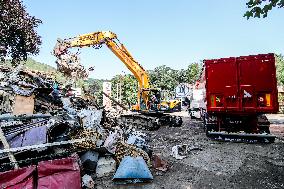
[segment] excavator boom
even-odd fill
[[[58,41],[54,49],[54,54],[58,59],[63,54],[65,54],[68,49],[68,48],[77,47],[81,48],[84,47],[89,47],[91,46],[96,48],[100,48],[102,44],[106,44],[109,49],[119,58],[134,75],[138,81],[140,89],[145,88],[149,88],[149,81],[147,72],[144,69],[131,55],[124,45],[119,42],[116,35],[112,32],[108,31],[103,31],[101,32],[96,32],[77,36],[77,37],[64,40],[58,40]]]

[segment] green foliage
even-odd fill
[[[280,93],[278,93],[278,102],[284,102],[284,95]]]
[[[51,73],[56,72],[56,69],[53,67],[44,63],[38,62],[33,59],[29,57],[24,61],[20,61],[20,64],[23,64],[26,68],[34,71],[38,71],[42,72]],[[12,65],[12,61],[11,59],[7,59],[6,61],[5,59],[5,66],[11,67]]]
[[[121,101],[123,105],[127,105],[129,107],[137,103],[137,102],[138,82],[134,76],[129,74],[125,75],[118,75],[114,76],[111,80],[112,86],[112,97],[116,99],[117,99],[117,94],[119,100],[120,88],[120,84],[121,86]]]
[[[155,88],[160,88],[163,90],[173,90],[174,88],[178,83],[178,75],[179,71],[172,69],[171,68],[164,65],[156,67],[153,71],[148,71],[151,85]]]
[[[200,74],[201,68],[201,67],[198,63],[189,64],[189,65],[187,69],[176,70],[172,69],[171,68],[164,65],[162,66],[157,67],[152,71],[148,71],[150,79],[150,84],[151,82],[152,87],[161,88],[162,90],[166,90],[173,91],[178,84],[181,83],[194,83],[198,78]]]
[[[85,81],[83,88],[84,93],[87,93],[95,97],[96,99],[96,103],[100,106],[104,105],[103,104],[103,96],[102,92],[103,88],[103,80],[95,79],[91,78],[87,78],[89,79]]]
[[[278,85],[280,85],[284,86],[284,58],[282,54],[278,54],[280,55],[276,55],[276,73]]]
[[[65,76],[55,68],[49,65],[39,62],[38,62],[33,59],[29,57],[28,57],[26,61],[20,61],[20,64],[23,64],[25,68],[31,70],[36,71],[43,72],[50,75],[54,80],[64,86],[65,85],[67,85],[72,79]],[[78,79],[74,84],[75,87],[83,87],[84,84],[85,86],[85,81],[81,79]],[[5,66],[11,67],[12,65],[12,60],[6,60],[5,62]]]
[[[149,70],[148,72],[150,80],[151,87],[158,88],[162,90],[170,92],[170,93],[174,91],[176,87],[179,83],[190,83],[192,84],[196,82],[201,72],[201,65],[197,63],[193,63],[188,65],[187,69],[175,70],[171,68],[164,65],[162,66],[157,67],[153,70]]]
[[[70,80],[70,78],[65,77],[62,73],[56,70],[57,69],[49,65],[39,62],[38,62],[33,59],[29,57],[26,61],[21,61],[20,63],[24,64],[24,66],[28,69],[35,71],[39,71],[41,72],[48,73],[52,76],[55,81],[63,85],[67,83],[68,80]]]
[[[190,80],[188,80],[187,70],[183,69],[182,69],[177,72],[178,76],[177,74],[177,79],[178,83],[186,83]]]
[[[274,7],[283,8],[284,6],[284,0],[249,0],[246,4],[248,9],[250,9],[244,14],[244,18],[245,16],[248,20],[251,17],[256,17],[260,18],[262,16],[263,18],[267,17],[268,12],[274,8]]]
[[[35,60],[29,57],[29,58],[26,59],[28,60],[21,62],[24,63],[26,67],[32,70],[42,71],[47,72],[55,72],[56,70],[55,68],[49,65],[35,61]]]
[[[35,30],[41,22],[41,20],[29,15],[26,11],[23,5],[21,0],[0,0],[0,57],[2,60],[7,57],[12,57],[12,63],[18,64],[20,60],[26,60],[29,54],[38,54],[39,50],[39,46],[41,43],[40,37]]]
[[[191,65],[190,63],[186,71],[187,80],[186,81],[187,83],[191,83],[192,84],[196,82],[200,74],[201,70],[201,65],[197,63],[192,63]]]

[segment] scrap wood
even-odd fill
[[[157,155],[153,155],[153,168],[157,170],[162,171],[164,172],[168,170],[168,162],[162,159]]]
[[[10,147],[4,135],[4,133],[1,128],[0,126],[0,138],[2,143],[4,147],[4,150],[8,150],[8,155],[10,160],[13,164],[15,169],[18,169],[19,167],[14,156],[10,150],[9,152],[10,148]]]
[[[27,97],[26,96],[16,95],[15,100],[13,111],[14,116],[15,115],[28,114],[33,114],[34,108],[34,102],[35,104],[34,97],[36,96],[32,95]]]
[[[102,94],[108,98],[112,101],[117,105],[121,107],[123,109],[127,111],[128,111],[128,108],[125,107],[120,103],[113,98],[109,96],[109,95],[102,91]]]

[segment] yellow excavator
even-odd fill
[[[164,110],[166,111],[164,112],[180,112],[181,110],[181,100],[173,97],[173,95],[171,91],[167,90],[161,90],[161,109]]]
[[[169,124],[172,126],[179,126],[183,123],[181,117],[174,116],[164,113],[169,112],[173,109],[180,103],[178,100],[174,102],[173,101],[168,103],[168,106],[165,106],[165,103],[161,104],[161,90],[157,88],[151,88],[149,82],[149,78],[147,73],[144,69],[132,56],[122,43],[118,39],[116,34],[110,31],[101,31],[92,33],[80,35],[73,38],[65,39],[64,40],[58,39],[56,44],[53,50],[53,54],[59,59],[60,59],[68,53],[68,49],[73,48],[91,47],[100,48],[104,44],[120,59],[133,74],[137,80],[139,85],[138,88],[137,100],[137,104],[132,106],[131,110],[139,113],[133,114],[126,114],[121,116],[121,120],[130,124],[135,125],[139,128],[150,130],[156,129],[163,124]]]

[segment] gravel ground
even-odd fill
[[[284,142],[283,138],[284,126],[282,125],[273,124],[272,133],[279,136],[273,144],[262,144],[258,143],[250,144],[244,143],[224,142],[214,141],[207,138],[203,130],[201,122],[189,119],[186,113],[182,113],[184,124],[179,128],[163,127],[156,131],[149,132],[151,139],[151,146],[153,146],[153,152],[169,163],[169,169],[165,172],[156,171],[151,169],[154,179],[151,183],[136,185],[116,185],[111,181],[112,177],[106,177],[100,180],[96,180],[97,188],[137,188],[152,189],[156,188],[173,189],[201,189],[214,188],[218,189],[227,188],[242,188],[255,189],[259,188],[263,189],[268,188],[284,188]],[[177,160],[171,156],[171,148],[179,144],[187,144],[192,150],[187,155],[187,157],[181,160]]]

